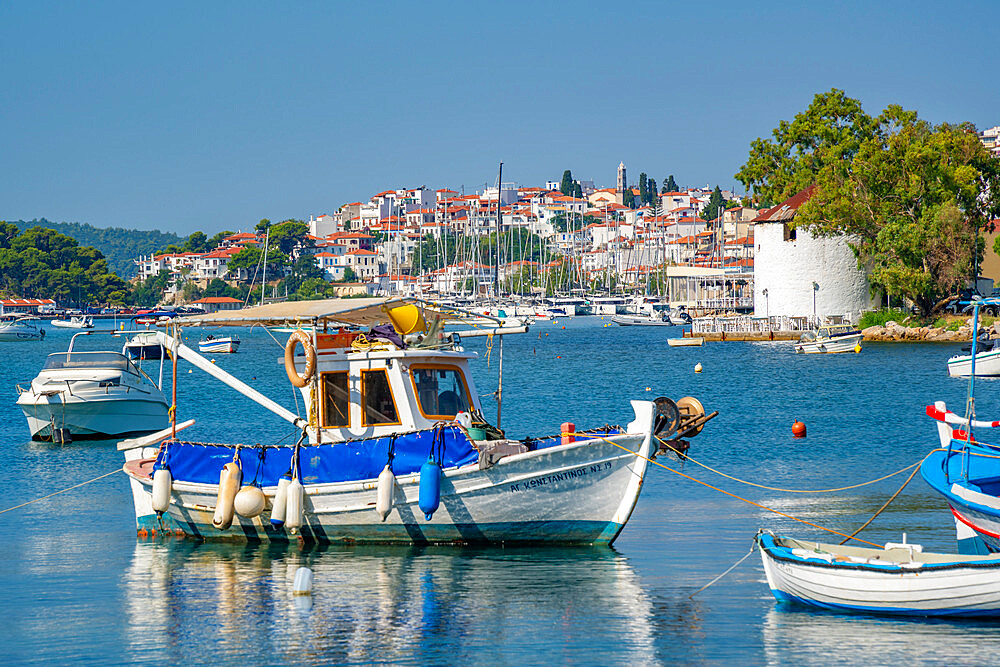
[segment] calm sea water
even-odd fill
[[[721,581],[693,598],[692,593],[746,554],[758,527],[820,540],[824,534],[709,489],[653,466],[632,519],[612,549],[316,548],[217,545],[179,539],[137,540],[128,483],[121,473],[0,516],[0,615],[6,619],[5,662],[192,663],[599,663],[899,663],[905,661],[976,664],[993,662],[1000,648],[1000,624],[890,619],[814,612],[773,602],[756,553]],[[692,395],[720,414],[693,442],[692,457],[735,476],[775,487],[823,489],[866,481],[918,461],[936,442],[936,431],[922,409],[936,399],[961,409],[965,384],[947,377],[944,361],[958,345],[869,344],[861,355],[795,356],[788,344],[712,343],[702,348],[668,348],[666,338],[677,330],[610,327],[596,317],[543,324],[505,341],[503,426],[514,436],[554,434],[562,422],[573,421],[580,428],[632,420],[629,399]],[[78,442],[64,446],[29,442],[25,421],[15,405],[15,384],[31,381],[48,353],[65,349],[71,333],[52,329],[43,343],[0,343],[0,509],[79,483],[122,466],[111,442]],[[272,443],[291,436],[287,424],[182,361],[178,382],[179,419],[199,419],[186,434],[196,439]],[[661,457],[661,462],[761,504],[848,533],[866,520],[901,483],[905,475],[851,491],[808,496],[753,488],[719,477],[695,465]],[[907,538],[938,550],[954,550],[954,529],[945,505],[918,476],[862,536],[877,542]],[[294,398],[279,361],[280,348],[263,330],[243,331],[240,353],[216,356],[217,363],[293,409]],[[496,389],[496,346],[489,359],[473,362],[478,389],[483,396]],[[294,570],[304,564],[316,572],[312,601],[291,597]],[[978,407],[984,417],[1000,412],[1000,382],[980,384]],[[123,340],[93,337],[79,344],[84,349],[120,349]],[[808,425],[807,439],[792,439],[789,426],[797,417]],[[486,415],[496,414],[493,399],[483,398]],[[466,347],[485,352],[484,340],[468,341]],[[145,364],[155,378],[156,362]]]

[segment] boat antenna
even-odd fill
[[[263,257],[263,266],[261,300],[260,305],[264,304],[266,281],[266,273],[267,259],[269,240],[269,225],[265,230],[265,245]]]

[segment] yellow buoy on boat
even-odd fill
[[[217,529],[224,530],[231,526],[234,515],[234,500],[242,482],[242,469],[234,462],[228,462],[221,470],[216,506],[213,518],[213,524]]]

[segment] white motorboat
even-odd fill
[[[307,416],[300,418],[164,333],[158,334],[167,348],[303,430],[295,447],[264,447],[170,441],[155,447],[162,434],[119,444],[126,453],[125,471],[131,482],[139,532],[178,532],[199,537],[266,541],[297,539],[322,542],[610,544],[622,530],[637,501],[649,457],[656,451],[656,434],[666,437],[678,428],[678,408],[671,400],[631,401],[635,419],[625,427],[611,427],[516,441],[486,422],[468,364],[477,354],[461,351],[460,339],[513,331],[497,329],[442,333],[442,321],[454,315],[434,312],[428,304],[408,298],[280,303],[178,320],[180,326],[284,325],[295,321],[312,324],[313,332],[298,331],[290,336],[285,358],[288,379],[306,395]],[[382,336],[373,327],[359,347],[358,335],[335,327],[372,326],[390,319],[395,332]],[[247,498],[254,497],[252,505],[236,501],[236,488]]]
[[[204,353],[233,353],[237,352],[241,342],[237,336],[218,336],[210,334],[198,342],[199,350]]]
[[[53,439],[53,430],[67,431],[73,437],[98,437],[158,431],[167,425],[168,402],[158,386],[122,353],[106,351],[81,351],[72,349],[77,337],[88,333],[74,335],[67,352],[48,354],[45,364],[28,389],[21,390],[17,402],[27,420],[32,439]]]
[[[860,344],[864,334],[849,324],[836,324],[834,325],[822,325],[815,331],[807,331],[802,334],[799,340],[795,345],[795,352],[808,354],[817,353],[827,353],[860,352]]]
[[[977,340],[975,360],[975,376],[1000,376],[1000,346],[997,341]],[[949,377],[969,377],[972,371],[972,362],[971,347],[967,347],[962,350],[970,354],[952,356],[947,362]]]
[[[670,310],[668,315],[670,322],[676,325],[690,325],[692,322],[692,317],[686,310],[686,306],[681,305]]]
[[[91,329],[94,327],[93,318],[89,316],[73,316],[68,320],[64,320],[54,319],[50,322],[53,326],[61,328],[78,329]]]
[[[24,313],[7,313],[0,315],[0,341],[21,341],[42,340],[45,336],[45,331],[39,324],[40,318]]]
[[[954,555],[923,552],[921,545],[903,543],[887,543],[883,549],[833,545],[776,536],[768,532],[760,532],[756,538],[768,584],[776,599],[839,611],[915,616],[1000,616],[1000,558],[996,555]]]
[[[667,311],[656,311],[650,314],[620,314],[610,317],[611,321],[621,326],[676,326],[670,319]]]
[[[163,354],[163,348],[158,339],[155,331],[140,331],[133,336],[123,347],[123,353],[131,359],[148,360],[157,360],[162,358]]]

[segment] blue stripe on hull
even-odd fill
[[[155,514],[141,517],[136,521],[139,531],[162,533],[176,532],[203,539],[246,541],[287,541],[301,539],[308,542],[339,544],[416,544],[439,543],[470,544],[552,544],[575,545],[610,545],[624,527],[621,523],[597,521],[549,521],[505,522],[481,524],[362,524],[325,527],[319,524],[303,526],[298,535],[291,535],[284,529],[276,529],[265,523],[263,534],[252,523],[241,524],[237,516],[232,527],[224,531],[217,530],[214,526],[179,522],[165,514],[161,523]]]
[[[995,617],[1000,616],[1000,610],[952,609],[921,609],[859,606],[855,605],[826,603],[794,596],[779,590],[772,589],[773,596],[780,602],[794,603],[839,612],[865,613],[883,615],[916,616],[980,617]]]

